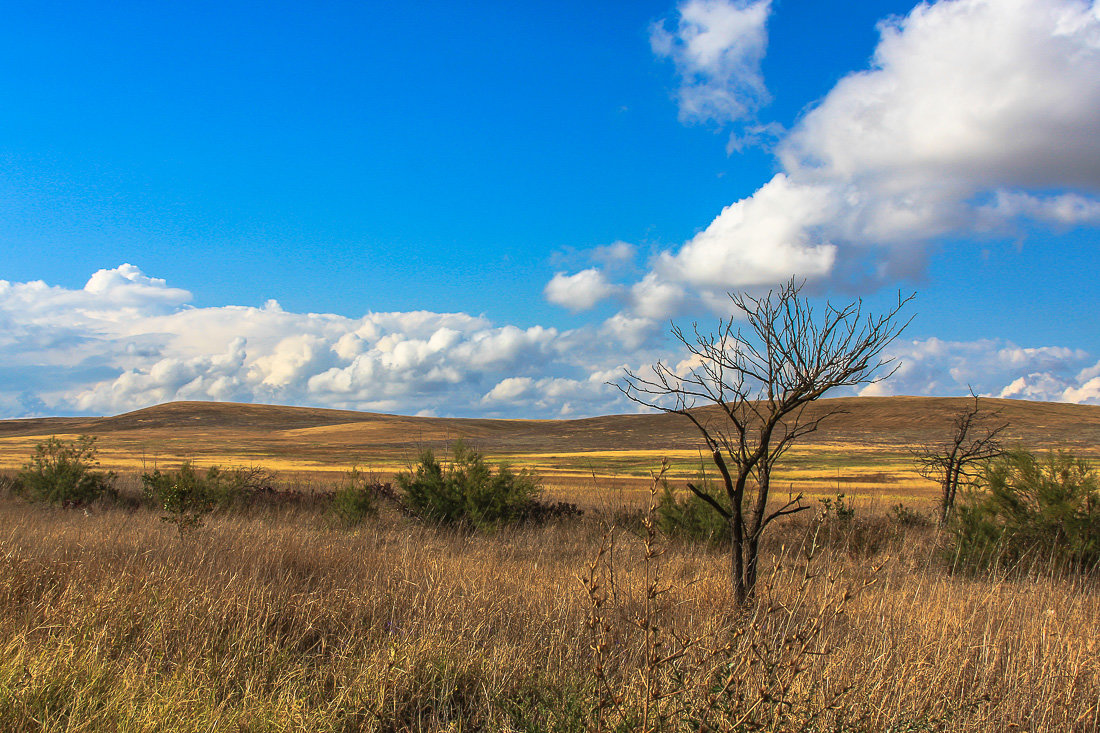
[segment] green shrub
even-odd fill
[[[514,471],[504,464],[494,470],[476,450],[459,441],[452,446],[450,462],[440,463],[430,449],[422,451],[418,464],[408,472],[398,474],[395,478],[404,495],[404,503],[411,512],[427,520],[445,524],[469,524],[478,527],[523,521],[530,516],[540,490],[538,476],[526,469]]]
[[[162,472],[158,469],[142,475],[143,495],[147,502],[167,513],[161,519],[175,525],[181,536],[188,530],[201,526],[205,515],[217,509],[224,509],[244,501],[248,496],[257,473],[257,469],[239,469],[223,470],[216,466],[209,467],[204,474],[197,471],[190,462],[185,462],[177,472]]]
[[[336,488],[330,507],[331,514],[341,523],[349,527],[359,524],[369,516],[376,516],[378,512],[379,484],[370,476],[360,471],[356,468],[352,468]]]
[[[824,498],[818,501],[822,505],[821,518],[828,524],[850,525],[856,517],[856,511],[851,499],[846,499],[846,494],[838,492],[835,499]]]
[[[83,435],[72,441],[66,442],[53,437],[37,445],[33,456],[22,468],[12,487],[28,499],[66,506],[85,505],[105,496],[114,496],[113,484],[116,477],[114,473],[94,470],[99,465],[96,459],[95,436]]]
[[[662,492],[656,506],[656,516],[658,527],[667,537],[718,544],[723,544],[731,540],[731,526],[715,509],[694,493],[689,491],[680,495],[672,489],[667,481],[662,480]],[[719,500],[726,507],[728,502]]]
[[[927,527],[931,525],[933,521],[929,514],[916,510],[906,506],[903,503],[899,502],[891,506],[889,513],[889,518],[892,523],[901,528],[914,528]]]
[[[987,466],[980,490],[966,496],[955,516],[951,528],[954,540],[953,557],[958,566],[976,568],[999,566],[1009,568],[1019,567],[1024,560],[1050,560],[1082,571],[1100,565],[1100,486],[1096,472],[1083,460],[1063,451],[1049,453],[1041,457],[1025,451],[1012,451]]]

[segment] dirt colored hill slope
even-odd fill
[[[112,417],[94,418],[50,418],[0,421],[0,438],[88,433],[127,442],[155,443],[159,439],[212,441],[238,439],[251,443],[296,446],[306,450],[346,450],[358,448],[407,448],[411,445],[433,445],[461,437],[474,441],[485,450],[497,452],[538,452],[694,448],[700,443],[692,425],[681,416],[663,414],[617,415],[575,420],[503,420],[411,417],[326,409],[209,402],[174,402]],[[952,413],[965,404],[965,398],[889,397],[823,399],[809,409],[814,412],[838,411],[817,433],[807,437],[806,444],[836,443],[895,446],[938,440],[949,427]],[[1061,446],[1100,450],[1100,407],[1067,404],[988,399],[984,403],[1001,411],[1002,419],[1010,424],[1007,439],[1034,447]],[[704,419],[721,419],[714,407],[699,410]]]

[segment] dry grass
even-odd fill
[[[388,516],[350,532],[333,527],[316,508],[259,509],[216,517],[183,542],[153,512],[102,506],[91,511],[48,509],[5,498],[0,510],[0,730],[429,730],[587,730],[602,720],[606,729],[637,730],[648,704],[652,727],[665,715],[667,730],[697,730],[686,715],[719,709],[718,730],[762,720],[772,729],[899,731],[1097,731],[1100,673],[1095,621],[1100,615],[1100,597],[1091,581],[1039,572],[1022,580],[953,577],[940,568],[929,529],[900,536],[880,521],[876,543],[839,535],[839,528],[785,525],[771,537],[758,606],[747,616],[731,608],[720,551],[660,543],[647,564],[645,542],[620,530],[609,555],[603,526],[597,520],[476,535],[440,531]],[[594,567],[602,582],[602,678],[594,673],[593,599],[580,582]],[[687,651],[665,662],[651,655],[656,648]],[[712,681],[725,679],[726,692],[718,696]]]
[[[663,457],[672,459],[670,477],[681,479],[693,475],[699,464],[699,435],[688,421],[676,415],[652,414],[619,415],[577,420],[505,420],[408,417],[307,408],[181,401],[113,417],[0,420],[0,469],[18,469],[37,443],[49,436],[96,435],[104,468],[131,472],[153,463],[172,468],[189,459],[199,465],[260,465],[282,472],[331,481],[356,462],[382,474],[392,474],[416,458],[418,446],[440,448],[461,437],[495,459],[504,458],[536,468],[553,485],[569,488],[586,485],[594,473],[599,480],[629,481],[638,492],[644,492],[650,471]],[[907,447],[941,439],[953,413],[967,402],[962,398],[869,397],[818,400],[810,410],[840,411],[819,432],[811,434],[785,460],[775,481],[814,496],[835,495],[838,483],[849,496],[889,495],[902,501],[934,489],[914,472]],[[1100,441],[1100,407],[1007,400],[988,400],[1012,426],[1005,439],[1033,448],[1066,447],[1095,457]],[[701,409],[700,417],[717,416],[713,407]]]

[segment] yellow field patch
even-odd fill
[[[306,479],[331,483],[355,465],[386,482],[397,472],[407,470],[416,454],[415,444],[340,445],[339,434],[382,434],[377,426],[347,425],[267,433],[229,429],[132,431],[107,434],[97,442],[101,467],[123,474],[135,474],[155,468],[174,470],[187,460],[199,467],[259,466],[278,473],[283,480]],[[937,487],[917,474],[904,446],[872,446],[836,442],[792,448],[777,467],[772,482],[776,496],[800,492],[808,497],[825,498],[841,493],[859,500],[922,501],[934,498]],[[708,454],[698,449],[658,449],[571,451],[488,452],[489,459],[538,472],[550,494],[591,498],[609,492],[640,500],[665,459],[670,463],[665,478],[675,487],[697,479],[701,468],[712,480],[717,474]],[[16,470],[27,461],[42,436],[0,438],[0,469]],[[392,425],[384,437],[393,441]],[[57,435],[65,441],[76,435]],[[328,440],[312,441],[323,434]]]

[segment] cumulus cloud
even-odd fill
[[[187,358],[168,356],[157,359],[140,368],[131,368],[124,371],[115,379],[50,395],[49,401],[62,409],[70,403],[77,412],[97,414],[112,414],[174,400],[252,401],[253,392],[245,365],[246,355],[244,338],[236,338],[226,348],[225,353],[204,355]]]
[[[993,338],[959,343],[931,338],[895,341],[891,346],[887,356],[895,360],[896,370],[888,380],[864,387],[860,395],[953,395],[965,393],[971,388],[987,396],[1070,402],[1094,402],[1098,394],[1092,393],[1091,381],[1100,375],[1100,365],[1089,366],[1091,357],[1086,351],[1058,346],[1023,347]]]
[[[368,313],[356,319],[336,314],[290,313],[271,300],[262,307],[229,306],[196,308],[187,304],[187,293],[128,266],[98,272],[96,281],[110,287],[72,290],[40,283],[0,283],[0,348],[0,412],[9,416],[44,414],[112,414],[173,400],[210,400],[309,405],[415,414],[517,417],[573,417],[635,410],[606,382],[618,380],[626,367],[642,373],[659,358],[687,369],[686,353],[670,353],[664,324],[657,318],[619,313],[600,323],[566,331],[540,326],[521,328],[462,313],[408,312]],[[1084,351],[1053,345],[1023,346],[1001,341],[953,342],[929,339],[897,342],[891,347],[901,366],[892,378],[865,391],[869,394],[964,394],[969,384],[983,394],[1100,403],[1100,363]],[[650,303],[667,305],[669,284],[644,281]]]
[[[634,365],[656,358],[646,349],[651,324],[640,319],[565,331],[539,326],[521,328],[466,314],[421,311],[366,314],[358,318],[329,314],[287,312],[273,299],[260,308],[241,306],[192,308],[189,293],[148,276],[130,264],[95,273],[84,288],[72,290],[40,282],[0,284],[0,343],[5,359],[0,368],[0,411],[9,416],[36,414],[112,414],[172,400],[188,399],[296,404],[441,415],[481,414],[531,417],[614,411],[618,394],[591,375],[608,373],[630,356]]]
[[[770,11],[770,0],[747,2],[723,0],[689,0],[678,7],[678,20],[671,31],[667,20],[651,26],[650,42],[655,55],[673,60],[680,82],[677,97],[681,120],[688,122],[710,122],[725,123],[750,118],[769,98],[760,68],[767,46],[766,22]]]
[[[570,275],[558,271],[545,287],[544,294],[549,301],[575,311],[588,310],[617,291],[617,287],[608,282],[602,271],[596,268],[589,268]]]
[[[535,384],[533,379],[526,377],[509,377],[502,380],[491,389],[482,399],[482,403],[510,403],[530,393]]]
[[[655,321],[649,318],[629,316],[619,312],[606,320],[600,329],[600,333],[611,338],[616,342],[631,351],[638,349],[656,336],[660,330],[660,325]]]
[[[70,326],[79,327],[104,321],[111,314],[118,318],[125,318],[130,312],[155,313],[167,312],[191,300],[191,292],[176,288],[169,288],[164,280],[145,276],[139,269],[127,263],[113,269],[96,271],[81,290],[72,290],[36,281],[15,284],[0,279],[0,306],[6,312],[19,312],[18,325],[33,327],[40,322],[53,322],[60,311],[68,314]]]
[[[635,297],[633,315],[668,316],[684,303],[683,293],[692,293],[692,301],[725,309],[724,291],[778,283],[792,276],[833,284],[870,286],[923,273],[929,244],[955,234],[1009,233],[1020,220],[1060,227],[1100,223],[1100,7],[1080,0],[943,0],[918,5],[906,16],[886,19],[879,24],[880,39],[868,69],[847,74],[786,133],[775,146],[780,171],[750,196],[727,206],[708,226],[678,248],[659,254],[635,289],[668,294],[668,298]],[[674,59],[681,76],[680,109],[683,120],[729,122],[753,114],[767,97],[758,68],[766,46],[767,4],[692,1],[681,5],[677,27],[654,26],[651,40],[656,55]]]
[[[561,418],[580,417],[591,413],[588,406],[590,400],[606,400],[607,380],[621,377],[622,369],[606,372],[596,372],[583,379],[556,377],[546,377],[538,379],[524,378],[507,378],[498,383],[483,397],[482,402],[487,405],[504,404],[511,409],[519,408],[526,414],[539,414]],[[621,409],[623,403],[617,398],[615,405]]]
[[[780,173],[750,198],[739,201],[729,206],[704,230],[674,254],[661,254],[654,269],[658,276],[673,282],[686,282],[709,290],[771,284],[785,280],[793,271],[805,277],[820,277],[830,272],[836,257],[836,247],[828,243],[814,243],[808,231],[831,221],[837,214],[837,205],[828,187],[801,186]]]
[[[1100,405],[1100,361],[1068,376],[1063,369],[1055,368],[1039,371],[1032,371],[1014,380],[1003,388],[998,395],[1002,397],[1013,397],[1040,400]]]
[[[844,204],[831,223],[808,233],[844,241],[852,246],[880,246],[880,256],[890,259],[897,243],[918,247],[939,235],[1006,223],[1021,217],[1064,224],[1099,222],[1100,203],[1090,195],[1100,188],[1100,19],[1096,6],[1072,0],[957,0],[918,5],[908,16],[884,21],[871,69],[844,77],[780,144],[778,157],[787,173],[796,181],[827,186]],[[1045,195],[1050,189],[1082,189],[1057,195]],[[994,205],[979,203],[993,197]]]
[[[1100,405],[1100,377],[1094,376],[1083,380],[1079,374],[1077,384],[1073,385],[1068,385],[1061,393],[1062,401],[1089,404]]]
[[[185,290],[167,287],[166,280],[148,277],[133,265],[126,263],[114,269],[101,269],[90,277],[82,291],[91,298],[85,303],[100,306],[105,304],[116,305],[131,305],[148,309],[155,306],[168,307],[177,306],[190,300],[191,294]]]
[[[846,76],[784,141],[780,156],[787,170],[841,180],[881,179],[896,190],[927,187],[932,179],[944,178],[966,188],[997,186],[1043,187],[1100,185],[1097,109],[1100,105],[1100,17],[1094,5],[1072,0],[954,0],[916,6],[908,16],[880,23],[881,38],[870,70]]]
[[[630,311],[640,317],[651,319],[660,319],[677,312],[684,304],[688,297],[683,287],[677,283],[667,281],[655,272],[650,272],[630,288]]]

